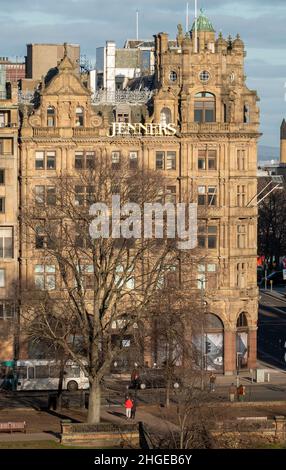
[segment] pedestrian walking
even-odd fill
[[[130,419],[131,417],[131,412],[133,404],[133,403],[130,397],[128,396],[127,395],[125,402],[126,415],[126,419]]]
[[[136,412],[137,408],[137,399],[136,394],[135,396],[132,400],[133,405],[131,411],[131,419],[135,419]]]
[[[210,392],[214,392],[215,391],[215,387],[216,377],[214,373],[211,373],[209,380]]]
[[[230,402],[234,402],[236,393],[236,388],[234,384],[235,383],[232,383],[229,389],[229,396]]]
[[[245,397],[245,392],[246,394],[245,387],[246,386],[240,385],[237,390],[238,398],[239,401],[244,401]]]
[[[139,370],[135,367],[132,372],[131,375],[131,386],[132,388],[137,389],[139,388],[140,382]]]

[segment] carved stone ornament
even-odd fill
[[[32,127],[41,127],[41,117],[38,115],[31,115],[29,119],[29,122]]]
[[[95,127],[101,127],[103,123],[103,120],[101,116],[97,115],[93,116],[92,115],[90,122],[91,123],[91,127],[97,128]]]

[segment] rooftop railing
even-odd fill
[[[96,91],[92,96],[92,104],[116,104],[120,103],[137,104],[143,104],[149,101],[153,95],[153,91],[146,88],[142,90],[115,90],[117,91],[100,90]]]

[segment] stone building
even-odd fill
[[[245,47],[240,37],[224,39],[221,33],[218,38],[209,20],[202,12],[197,21],[197,45],[194,24],[190,33],[184,35],[179,25],[176,46],[170,46],[167,33],[160,33],[155,36],[155,74],[149,81],[150,93],[125,92],[125,99],[114,96],[114,102],[106,104],[91,99],[91,92],[82,83],[75,63],[66,54],[58,66],[58,73],[48,82],[41,85],[40,106],[24,114],[21,130],[21,206],[25,206],[34,192],[47,201],[53,197],[50,179],[65,172],[75,173],[85,167],[90,159],[103,155],[115,164],[124,156],[135,164],[144,165],[169,177],[168,195],[171,201],[189,201],[198,203],[198,247],[196,258],[190,251],[190,262],[197,267],[193,282],[193,291],[200,292],[205,314],[203,352],[205,369],[231,374],[239,367],[256,367],[256,343],[258,294],[256,280],[257,207],[247,204],[257,192],[257,140],[259,136],[259,113],[256,92],[248,89],[245,82],[244,67]],[[39,250],[32,251],[22,243],[21,276],[24,288],[27,280],[39,275]],[[42,264],[40,274],[43,278],[57,276],[52,267]],[[157,351],[148,352],[149,362],[158,362]]]
[[[10,83],[5,83],[5,89],[0,96],[0,342],[1,346],[0,351],[0,360],[3,361],[13,359],[16,352],[14,349],[14,338],[16,334],[15,326],[16,314],[17,310],[16,299],[18,276],[18,127],[18,106],[17,87],[12,87]]]

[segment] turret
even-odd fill
[[[208,50],[211,52],[215,52],[215,31],[212,24],[205,14],[203,9],[201,9],[199,17],[194,22],[191,29],[192,37],[195,38],[195,32],[197,29],[197,52],[202,52]],[[195,39],[194,42],[194,52],[195,50]]]

